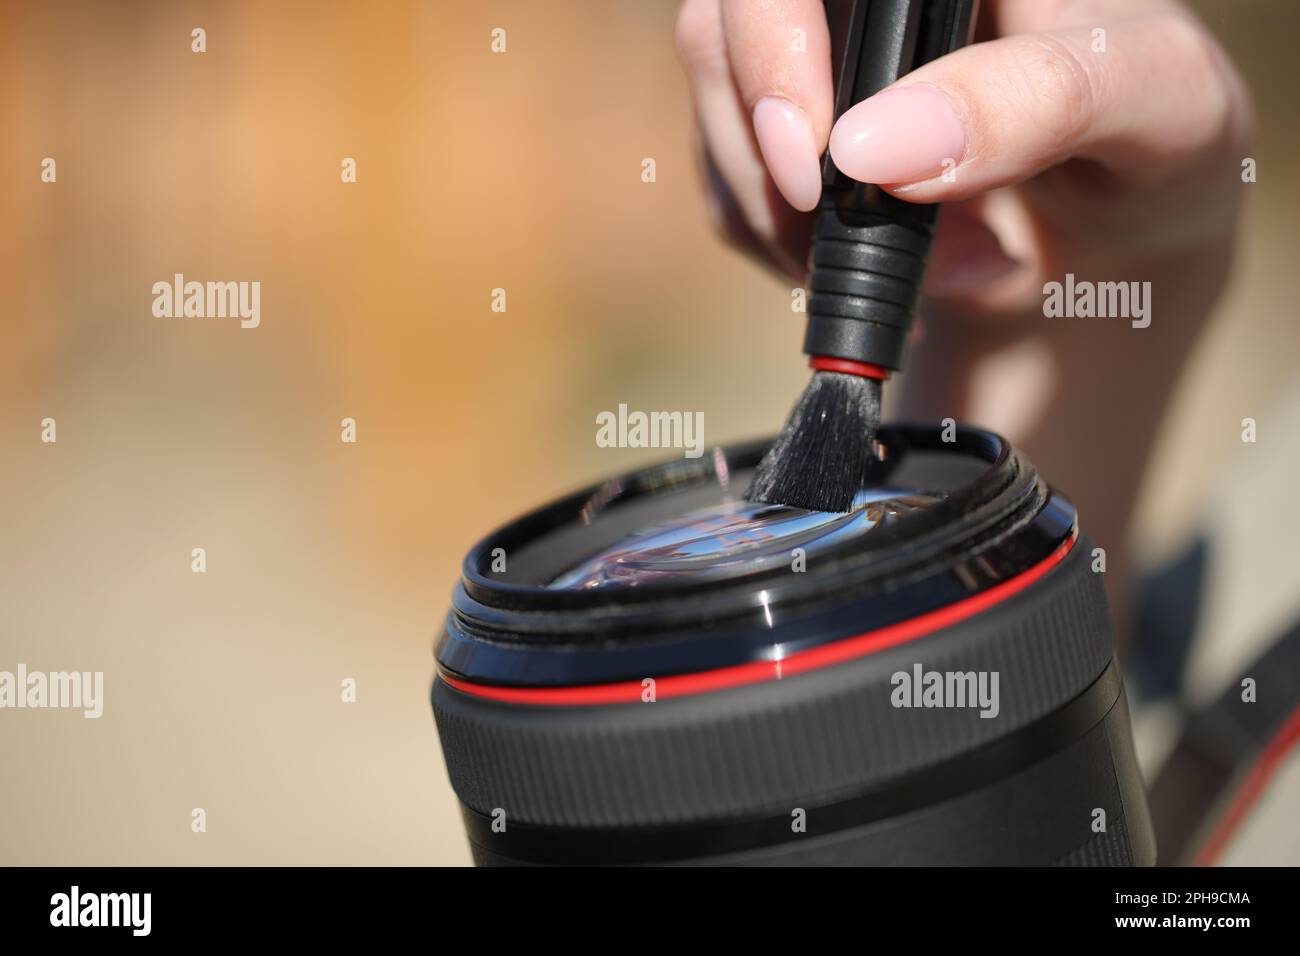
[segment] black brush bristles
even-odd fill
[[[748,500],[825,512],[849,512],[854,500],[866,482],[873,455],[873,443],[880,420],[881,381],[868,377],[820,370],[815,372],[776,440],[760,462],[745,496]]]

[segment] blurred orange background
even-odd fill
[[[0,713],[0,860],[27,864],[462,863],[469,861],[428,707],[432,647],[465,548],[497,524],[560,493],[661,456],[661,452],[597,448],[594,415],[625,401],[631,408],[703,410],[709,446],[776,430],[807,378],[788,283],[748,264],[712,235],[695,167],[688,93],[671,45],[675,3],[578,0],[548,3],[7,3],[0,21],[0,275],[11,302],[0,332],[0,667],[105,672],[104,716],[92,721],[66,710]],[[1259,188],[1250,201],[1236,279],[1172,413],[1141,521],[1152,554],[1203,505],[1211,479],[1197,429],[1238,426],[1207,383],[1227,380],[1264,408],[1292,382],[1298,346],[1292,259],[1299,147],[1290,73],[1300,9],[1287,1],[1198,4],[1250,77],[1260,106]],[[178,272],[194,280],[261,281],[261,327],[241,330],[236,320],[154,318],[151,285]],[[340,420],[357,420],[357,444],[340,441]],[[57,160],[57,183],[40,181],[42,158]],[[57,420],[57,444],[39,440],[45,417]],[[206,29],[207,52],[191,53],[192,28]],[[195,547],[207,550],[207,573],[190,572]],[[345,157],[357,160],[356,184],[339,179]],[[494,27],[506,29],[506,53],[490,52]],[[340,701],[344,679],[357,680],[357,703]],[[207,832],[191,832],[192,809],[206,810]],[[506,289],[507,312],[490,310],[495,288]],[[656,182],[641,181],[644,158],[655,160]]]

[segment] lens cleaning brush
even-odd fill
[[[778,437],[759,464],[746,495],[749,500],[829,512],[848,512],[868,477],[880,415],[882,383],[900,364],[924,277],[938,206],[905,203],[873,185],[853,181],[836,170],[828,152],[823,162],[823,196],[817,212],[811,250],[809,315],[804,347],[815,373]],[[921,65],[969,42],[975,18],[975,0],[826,0],[836,95],[835,118]]]

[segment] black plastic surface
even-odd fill
[[[1090,686],[1106,668],[1113,652],[1112,632],[1100,576],[1090,571],[1090,545],[1084,538],[1065,561],[1034,586],[980,615],[934,633],[865,657],[790,678],[671,700],[590,707],[525,706],[482,700],[435,681],[433,704],[454,789],[469,807],[486,814],[499,807],[522,823],[600,827],[683,824],[739,816],[767,816],[775,808],[818,805],[847,793],[872,788],[1005,737],[1059,709]],[[999,672],[1000,709],[996,718],[982,718],[973,709],[898,709],[890,703],[892,675],[919,665],[936,672]]]
[[[854,182],[835,168],[828,150],[823,165],[824,192],[815,223],[811,255],[809,315],[803,351],[810,355],[836,357],[899,370],[919,295],[937,215],[937,206],[913,204],[894,198],[876,186]],[[835,117],[923,64],[969,42],[975,18],[975,0],[826,0],[836,92]]]

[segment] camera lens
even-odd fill
[[[438,647],[433,706],[447,767],[478,864],[1151,864],[1155,852],[1101,580],[1072,506],[999,436],[971,429],[894,426],[881,429],[881,457],[849,514],[827,514],[746,502],[739,495],[766,445],[757,443],[646,469],[548,505],[490,534],[469,552]]]
[[[557,578],[549,588],[583,588],[629,586],[675,577],[685,582],[724,577],[738,572],[789,563],[793,548],[801,548],[805,557],[859,536],[911,510],[924,507],[938,499],[922,494],[863,488],[849,514],[814,512],[797,508],[732,500],[697,510],[676,519],[637,532]]]

